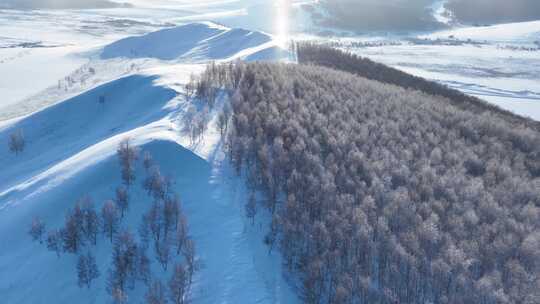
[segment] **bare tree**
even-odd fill
[[[165,236],[168,236],[169,232],[176,230],[178,224],[180,212],[180,198],[176,195],[172,195],[174,196],[169,196],[165,199],[163,211],[164,212],[163,219],[163,224],[164,232]]]
[[[182,304],[186,303],[186,298],[188,290],[188,285],[189,285],[187,273],[185,267],[181,264],[176,264],[172,276],[169,281],[168,286],[169,284],[169,297],[171,301],[175,304]]]
[[[251,193],[249,198],[245,206],[245,212],[247,217],[251,220],[253,226],[257,210],[257,205],[255,195],[254,193]]]
[[[138,247],[137,256],[137,271],[138,279],[148,285],[150,282],[151,277],[150,266],[151,263],[146,253],[146,248],[140,246]]]
[[[176,226],[175,243],[176,250],[178,255],[183,251],[184,245],[189,238],[188,227],[187,218],[181,213],[180,212],[177,228]]]
[[[10,133],[8,145],[9,149],[9,150],[17,155],[23,152],[25,147],[25,140],[24,136],[23,131],[19,129],[11,134]]]
[[[161,174],[160,170],[158,166],[153,166],[149,171],[148,175],[143,182],[143,187],[150,196],[150,194],[156,199],[163,200],[165,196],[166,192],[166,183],[165,179]]]
[[[119,288],[114,288],[111,292],[111,294],[113,301],[114,304],[123,304],[128,303],[128,298],[127,293]]]
[[[129,195],[127,189],[127,188],[121,186],[116,188],[116,196],[115,201],[118,208],[120,210],[121,216],[123,219],[125,213],[129,208]]]
[[[165,236],[162,237],[162,238],[155,243],[156,258],[162,267],[165,272],[167,269],[170,258],[171,250],[171,242],[169,237]]]
[[[122,179],[125,185],[129,187],[132,184],[136,177],[135,174],[135,162],[138,158],[138,151],[136,147],[132,145],[129,138],[122,141],[119,145],[117,152],[119,159],[121,167],[121,173]]]
[[[148,304],[165,304],[167,303],[166,292],[165,288],[160,280],[155,280],[151,285],[148,290],[145,296],[146,302]]]
[[[100,274],[94,257],[89,251],[86,255],[80,255],[78,259],[77,265],[77,269],[78,283],[79,287],[87,286],[89,289],[92,281],[98,278]]]
[[[77,204],[74,209],[66,214],[65,224],[64,228],[61,229],[61,233],[63,241],[63,247],[64,251],[71,253],[77,253],[80,247],[84,245],[83,217],[79,204]]]
[[[115,292],[120,292],[125,293],[127,287],[134,288],[134,283],[138,276],[138,261],[137,257],[138,253],[138,247],[132,235],[129,231],[122,231],[117,236],[113,245],[112,260],[111,268],[109,269],[107,281],[107,289],[113,297]]]
[[[232,114],[231,109],[228,103],[225,103],[222,110],[219,115],[218,118],[218,126],[220,130],[220,134],[222,135],[226,133],[228,128],[229,121]]]
[[[101,211],[102,219],[102,230],[108,237],[112,244],[114,234],[118,231],[120,218],[118,210],[115,204],[111,199],[105,202],[102,208],[102,213]]]
[[[197,86],[197,78],[194,74],[190,74],[190,78],[188,82],[185,85],[184,90],[185,88],[185,93],[187,100],[192,100],[190,99],[194,96]]]
[[[29,233],[33,240],[34,241],[39,241],[41,244],[43,241],[43,236],[45,232],[45,223],[38,217],[34,217],[32,221]]]
[[[59,258],[60,256],[60,252],[62,251],[63,247],[63,242],[61,232],[58,230],[52,230],[47,233],[47,237],[46,241],[47,245],[47,249],[56,253]]]
[[[148,224],[149,231],[152,233],[153,239],[156,244],[162,238],[163,234],[163,207],[161,201],[154,201],[150,209],[145,216],[146,220]]]
[[[152,168],[154,166],[154,162],[151,153],[147,151],[144,152],[143,161],[143,165],[147,173],[149,172],[150,168]]]
[[[86,260],[86,256],[81,254],[78,258],[77,265],[77,270],[78,286],[81,288],[86,285],[89,288],[88,272]]]
[[[85,236],[87,240],[95,245],[97,241],[97,235],[99,230],[100,222],[98,215],[96,211],[93,203],[90,197],[86,196],[79,200],[78,204],[80,204],[83,218],[82,229]]]
[[[191,286],[193,280],[193,276],[198,267],[197,268],[196,259],[195,261],[196,256],[195,245],[192,239],[188,238],[185,242],[183,248],[183,254],[186,264],[188,286]]]

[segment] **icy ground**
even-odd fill
[[[96,84],[78,95],[75,88],[84,89],[82,83],[69,89],[74,97],[18,119],[5,122],[0,128],[0,142],[5,143],[12,130],[23,129],[28,149],[18,156],[0,148],[0,292],[3,303],[108,303],[110,298],[106,290],[106,279],[111,257],[111,244],[101,236],[96,247],[89,247],[96,257],[101,275],[89,289],[77,287],[76,256],[64,253],[59,259],[43,245],[30,240],[27,231],[34,215],[42,217],[49,229],[62,227],[65,213],[82,196],[89,195],[99,211],[105,200],[113,197],[115,188],[121,184],[120,170],[115,152],[120,141],[129,137],[143,151],[150,152],[164,174],[173,177],[175,191],[179,193],[196,247],[201,269],[197,272],[191,297],[194,303],[294,303],[299,302],[283,275],[279,255],[268,251],[262,241],[267,225],[264,215],[258,216],[254,226],[245,218],[244,207],[246,193],[243,180],[233,173],[223,152],[223,142],[216,125],[216,113],[222,105],[222,97],[213,111],[202,141],[192,144],[182,129],[184,114],[189,103],[182,93],[191,73],[200,73],[209,59],[221,61],[247,57],[276,48],[266,34],[226,28],[212,23],[197,23],[171,29],[186,43],[171,49],[162,49],[164,39],[170,38],[170,29],[135,38],[144,41],[148,38],[155,43],[153,48],[125,40],[112,44],[97,53],[101,58],[80,70],[80,75],[102,79],[105,84]],[[131,202],[129,211],[121,226],[136,233],[142,215],[153,201],[139,185],[145,174],[139,159],[136,185],[130,189]],[[128,293],[130,303],[140,303],[147,287],[138,286]],[[164,279],[171,274],[162,272],[149,248],[153,274]],[[66,88],[53,86],[46,90],[47,96],[64,96]],[[118,66],[129,66],[128,71],[114,72]],[[104,105],[99,103],[99,96],[106,96]],[[215,47],[234,44],[234,49]],[[135,53],[142,56],[127,56]]]

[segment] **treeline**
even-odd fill
[[[402,87],[421,91],[431,95],[446,97],[456,106],[464,110],[470,111],[479,114],[487,111],[492,114],[497,114],[500,118],[517,125],[528,125],[540,131],[540,123],[529,119],[525,119],[505,110],[474,97],[443,85],[420,77],[414,76],[399,70],[357,55],[339,50],[331,47],[312,43],[299,43],[296,45],[298,62],[302,64],[310,64],[323,66],[347,72],[369,79]]]
[[[60,258],[62,253],[77,254],[78,258],[76,266],[77,282],[80,287],[90,288],[93,281],[102,275],[92,251],[100,236],[112,244],[111,263],[106,273],[106,288],[114,303],[128,303],[128,291],[134,289],[137,282],[147,286],[146,303],[150,304],[171,302],[177,304],[187,303],[195,272],[198,268],[194,241],[190,237],[187,219],[182,210],[180,199],[173,189],[173,179],[163,175],[149,152],[145,152],[142,161],[146,174],[141,184],[152,200],[149,210],[144,214],[138,228],[139,238],[122,222],[129,211],[131,202],[129,191],[135,184],[137,162],[139,158],[139,150],[128,138],[119,144],[117,153],[120,164],[123,185],[116,188],[114,199],[105,200],[99,213],[90,196],[84,196],[76,202],[73,209],[67,210],[63,227],[46,231],[46,224],[38,217],[34,218],[29,229],[29,233],[33,240],[46,244],[47,249],[54,252]],[[163,273],[167,274],[169,265],[174,264],[167,286],[152,275],[151,268],[152,263],[147,253],[149,248],[153,249],[155,260],[163,268]]]
[[[273,214],[269,232],[264,241],[272,248],[279,247],[287,270],[297,275],[304,303],[537,303],[540,293],[540,133],[524,124],[512,124],[500,119],[499,113],[488,111],[481,114],[466,110],[444,98],[380,83],[323,67],[260,63],[238,63],[235,67],[221,66],[217,68],[236,72],[224,86],[230,93],[233,114],[227,135],[228,154],[238,171],[246,175],[249,184],[265,194],[264,206]],[[246,214],[250,217],[257,215],[253,195],[246,206]]]

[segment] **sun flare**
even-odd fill
[[[290,4],[288,0],[277,0],[276,3],[276,15],[274,29],[276,40],[279,45],[283,47],[286,46],[287,42],[289,38],[289,8]]]

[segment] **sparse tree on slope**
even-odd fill
[[[38,217],[34,217],[32,221],[29,233],[33,240],[34,241],[39,241],[41,244],[43,241],[43,236],[45,232],[45,223]]]
[[[124,295],[128,284],[133,287],[134,283],[137,278],[137,259],[138,247],[134,240],[133,235],[128,231],[122,231],[117,236],[113,245],[112,260],[112,264],[108,274],[107,283],[107,288],[112,296],[121,291]]]
[[[245,206],[245,212],[247,217],[251,220],[253,226],[257,211],[257,207],[255,195],[254,193],[251,193],[249,198]]]
[[[148,304],[166,304],[167,302],[166,292],[165,288],[160,280],[155,280],[151,285],[148,290],[145,296],[146,302]]]
[[[63,242],[63,247],[64,251],[71,253],[77,253],[80,247],[84,245],[83,217],[82,211],[80,208],[79,204],[77,204],[74,209],[66,214],[65,226],[61,231]]]
[[[187,219],[182,213],[179,215],[179,219],[178,224],[176,228],[175,241],[175,246],[177,251],[177,255],[179,255],[183,250],[184,246],[186,242],[189,238],[188,233],[188,228]]]
[[[89,289],[92,281],[98,278],[100,274],[94,257],[89,251],[86,255],[82,255],[78,257],[77,267],[78,283],[79,287],[87,286]]]
[[[97,235],[99,230],[100,222],[99,218],[92,201],[89,197],[85,197],[80,200],[81,208],[83,215],[83,222],[82,229],[87,240],[95,245],[97,241]]]
[[[107,235],[112,244],[114,234],[117,232],[119,225],[120,218],[118,210],[115,204],[112,200],[107,200],[102,208],[102,228],[103,232]]]
[[[60,252],[62,251],[63,241],[61,232],[58,230],[52,230],[48,232],[46,241],[47,245],[47,249],[56,253],[59,258],[60,256]]]
[[[183,254],[186,264],[186,266],[188,286],[191,286],[193,280],[193,276],[198,267],[197,268],[196,259],[195,261],[196,256],[195,245],[192,239],[188,238],[185,242],[183,248]]]
[[[127,188],[121,186],[116,188],[116,196],[115,201],[118,208],[120,210],[121,216],[123,219],[125,213],[129,208],[129,195],[127,189]]]
[[[121,173],[122,179],[125,185],[129,187],[134,181],[136,177],[135,174],[135,163],[138,158],[138,151],[136,147],[132,145],[130,139],[124,139],[119,145],[117,152],[119,159],[121,167]]]
[[[10,135],[8,144],[9,150],[17,155],[23,152],[26,144],[23,132],[22,130],[18,130],[11,134]]]
[[[185,299],[187,295],[189,282],[188,281],[188,276],[185,267],[181,264],[176,264],[174,271],[171,278],[168,283],[169,287],[169,297],[173,304],[182,304],[187,303]]]
[[[143,161],[143,165],[148,175],[148,173],[150,168],[151,168],[154,166],[154,162],[151,153],[147,151],[144,152]]]

